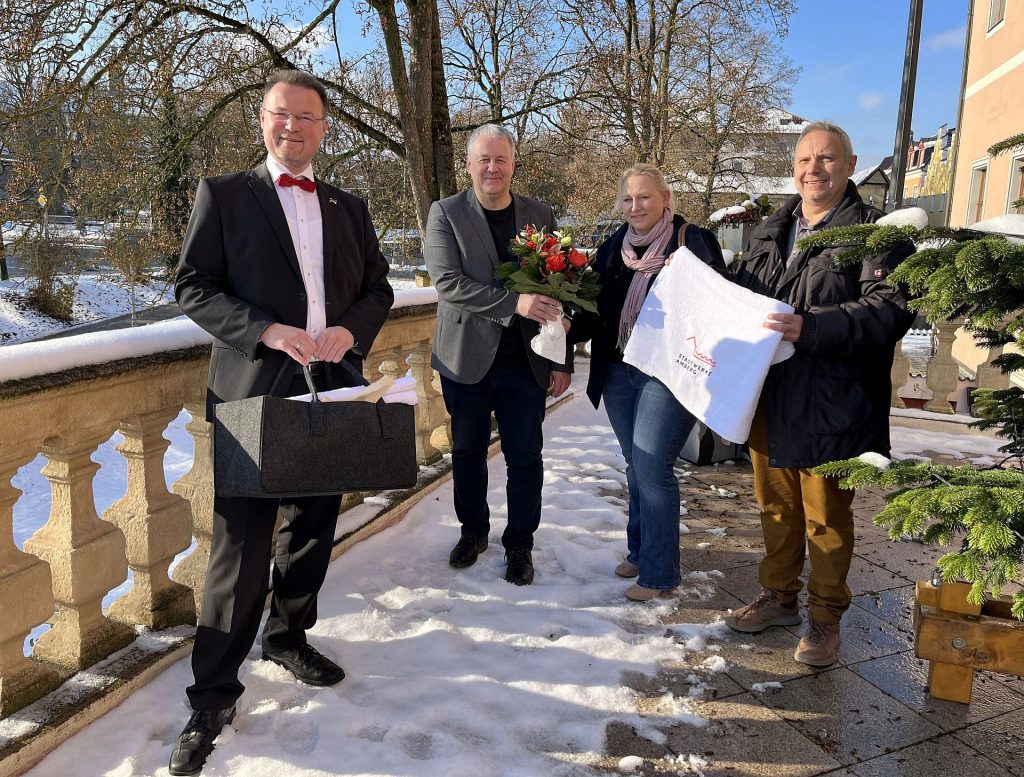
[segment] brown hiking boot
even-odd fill
[[[839,624],[827,624],[811,619],[808,631],[801,639],[795,652],[794,660],[811,666],[820,667],[828,666],[836,662],[841,641]]]
[[[752,602],[734,611],[725,618],[726,624],[735,631],[746,633],[759,633],[773,626],[780,626],[799,625],[801,621],[797,602],[787,605],[780,602],[775,591],[763,588],[757,598]]]

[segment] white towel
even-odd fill
[[[383,399],[385,403],[401,403],[411,405],[416,405],[418,402],[418,398],[414,389],[409,391],[406,391],[391,393],[384,395]]]
[[[368,386],[360,386],[336,389],[322,392],[318,392],[318,398],[324,402],[361,401],[376,401],[382,397],[386,403],[398,402],[416,405],[415,380],[411,375],[407,375],[395,380],[389,376],[384,376]],[[311,395],[308,393],[288,398],[298,401],[311,402]]]
[[[624,353],[624,361],[665,383],[687,410],[726,440],[741,443],[747,439],[760,392],[770,366],[793,355],[793,344],[781,340],[781,333],[762,327],[768,313],[793,313],[792,306],[740,287],[724,278],[684,247],[674,252],[671,262],[658,276],[647,297]]]

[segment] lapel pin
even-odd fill
[[[338,200],[332,197],[330,199],[329,197],[329,202],[334,205],[336,205],[338,204]]]

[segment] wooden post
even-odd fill
[[[930,695],[937,698],[966,703],[970,703],[975,669],[971,667],[945,663],[931,659],[929,663],[929,676],[928,685]],[[977,616],[981,614],[981,606],[968,603],[967,595],[972,587],[968,583],[942,583],[938,588],[936,608],[941,611]],[[954,647],[959,649],[967,645],[963,638],[954,636],[951,642]],[[962,641],[964,645],[957,646],[957,638]]]

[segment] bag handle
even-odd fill
[[[331,366],[339,366],[352,378],[356,381],[356,385],[366,386],[371,384],[368,380],[348,362],[343,359],[337,363],[331,363]],[[276,396],[275,391],[288,368],[297,363],[289,357],[285,357],[267,393],[269,396]],[[317,394],[312,382],[312,377],[307,367],[303,367],[304,377],[315,402]]]
[[[304,378],[311,395],[311,403],[321,403],[308,365],[303,365],[302,368]]]

